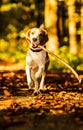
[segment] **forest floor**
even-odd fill
[[[21,69],[19,65],[17,66],[9,66],[5,65],[0,67],[0,130],[19,130],[17,129],[24,130],[83,130],[83,80],[81,84],[78,84],[78,82],[74,76],[73,74],[65,72],[66,73],[54,71],[56,72],[48,72],[46,76],[45,83],[45,91],[44,91],[40,93],[36,96],[34,96],[33,91],[33,89],[29,91],[26,80],[26,75],[25,70]],[[81,71],[78,76],[83,79],[83,74]]]

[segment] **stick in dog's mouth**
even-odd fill
[[[81,78],[80,80],[79,76],[75,70],[68,64],[60,58],[55,54],[46,48],[40,45],[37,46],[42,49],[54,57],[62,63],[68,68],[70,69],[77,79],[80,84],[81,82]],[[30,38],[24,34],[23,34],[27,41],[28,40],[30,43]]]

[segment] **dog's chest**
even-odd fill
[[[42,51],[38,52],[34,52],[30,51],[29,55],[31,56],[33,64],[32,65],[33,67],[34,65],[37,66],[45,65],[47,59],[46,54],[47,56],[46,52]]]

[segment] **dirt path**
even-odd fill
[[[24,130],[44,130],[42,129],[49,130],[83,130],[83,83],[79,85],[75,78],[72,74],[57,72],[59,73],[48,73],[46,77],[45,84],[45,91],[41,93],[40,93],[36,96],[33,95],[33,89],[28,91],[28,87],[26,81],[26,75],[24,70],[11,71],[3,70],[0,73],[0,130],[19,130],[17,129]],[[83,74],[80,74],[80,77],[83,78]]]

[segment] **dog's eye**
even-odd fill
[[[42,32],[39,36],[41,36],[39,37],[43,36]]]
[[[34,32],[31,32],[32,35],[34,35]]]

